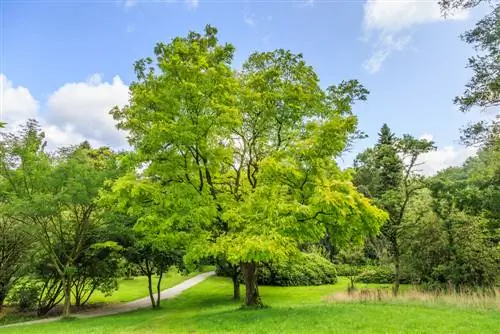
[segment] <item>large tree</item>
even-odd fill
[[[278,258],[286,258],[295,253],[299,243],[319,240],[328,232],[340,241],[375,232],[386,217],[384,212],[373,207],[370,202],[355,190],[349,173],[341,170],[334,162],[355,132],[357,120],[350,109],[355,100],[365,100],[367,92],[357,81],[348,81],[322,91],[317,75],[301,56],[284,50],[252,54],[237,74],[230,68],[234,49],[231,44],[219,45],[216,28],[207,26],[204,35],[192,32],[186,37],[180,37],[167,44],[160,43],[155,47],[156,64],[150,58],[136,62],[137,81],[132,84],[130,105],[112,112],[121,129],[129,130],[131,143],[137,151],[138,161],[147,163],[143,174],[162,188],[164,224],[184,229],[201,228],[195,249],[206,248],[213,254],[241,267],[246,287],[245,305],[262,306],[257,284],[257,269],[262,262]]]
[[[374,199],[376,204],[385,209],[389,214],[389,218],[382,228],[382,237],[387,244],[393,261],[395,274],[394,293],[398,294],[401,270],[402,244],[402,231],[411,199],[417,195],[419,189],[424,188],[423,177],[418,173],[419,157],[424,153],[434,149],[433,143],[426,140],[419,140],[407,135],[399,138],[394,135],[385,123],[380,132],[377,144],[372,148],[368,149],[357,157],[355,163],[356,176],[355,183],[360,190],[368,196]]]

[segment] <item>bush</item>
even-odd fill
[[[24,312],[33,310],[36,308],[37,304],[40,287],[36,282],[25,281],[15,286],[9,297],[9,303],[12,304],[17,305],[19,311]]]
[[[365,283],[386,284],[390,284],[394,283],[395,276],[393,268],[386,266],[366,266],[362,272],[357,276],[356,281],[358,282]],[[400,273],[400,283],[405,284],[410,283],[410,279],[406,273]]]
[[[333,284],[337,282],[336,271],[333,264],[323,257],[315,253],[300,253],[297,257],[293,258],[286,262],[282,263],[275,263],[263,266],[258,270],[258,283],[262,285],[283,286],[305,286],[329,284]]]
[[[340,276],[344,276],[348,277],[353,275],[356,276],[363,272],[363,266],[356,266],[348,264],[342,263],[340,263],[335,265],[337,275]]]

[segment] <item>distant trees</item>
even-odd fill
[[[2,167],[0,171],[4,194],[4,206],[8,216],[22,226],[36,245],[40,253],[47,258],[50,264],[49,270],[56,276],[46,282],[51,285],[58,286],[55,292],[62,288],[64,299],[63,315],[69,315],[72,290],[78,270],[84,270],[80,265],[89,260],[91,253],[97,250],[99,243],[92,243],[92,232],[99,228],[100,220],[96,200],[99,192],[105,181],[113,179],[119,175],[116,157],[108,148],[92,149],[86,142],[79,146],[61,149],[54,156],[45,152],[44,135],[36,121],[30,120],[16,133],[5,134],[2,139],[0,157]],[[79,301],[86,283],[75,292]],[[58,300],[57,293],[51,300]]]
[[[392,133],[388,126],[384,124],[380,131],[377,144],[359,155],[355,162],[356,175],[354,181],[358,188],[368,196],[374,199],[374,202],[389,213],[389,219],[381,230],[384,240],[387,244],[393,261],[395,270],[394,293],[398,294],[401,268],[402,245],[402,234],[409,205],[419,189],[424,188],[423,178],[416,173],[419,156],[434,149],[433,143],[425,140],[418,140],[408,135],[398,138]]]
[[[355,183],[360,191],[373,198],[374,202],[389,213],[390,217],[386,224],[382,227],[378,245],[388,250],[394,267],[394,293],[398,291],[402,267],[404,267],[405,275],[412,277],[415,281],[435,287],[450,285],[457,289],[468,288],[490,288],[494,286],[498,275],[499,253],[495,247],[498,243],[498,209],[499,205],[498,178],[500,170],[497,163],[498,145],[491,144],[483,148],[476,157],[470,159],[461,167],[449,168],[430,178],[425,178],[418,173],[418,159],[420,155],[433,149],[433,143],[423,140],[418,140],[406,135],[398,139],[385,124],[380,131],[377,144],[359,155],[355,162]]]

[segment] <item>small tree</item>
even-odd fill
[[[93,150],[87,142],[77,147],[62,149],[54,156],[45,153],[44,135],[36,121],[30,120],[19,132],[2,136],[2,156],[4,167],[1,171],[1,176],[7,181],[11,204],[11,216],[28,226],[33,237],[48,256],[62,283],[64,290],[64,302],[63,315],[68,316],[70,312],[71,298],[71,290],[76,270],[76,260],[86,251],[85,246],[90,230],[100,222],[96,211],[97,207],[95,202],[99,191],[105,180],[118,176],[119,172],[114,154],[107,148]]]
[[[418,191],[424,187],[423,178],[418,172],[419,158],[422,154],[432,150],[435,148],[432,142],[425,140],[419,140],[408,135],[398,138],[391,132],[388,126],[384,124],[379,134],[379,139],[375,147],[367,150],[359,155],[355,162],[356,175],[355,182],[359,189],[369,196],[375,199],[375,203],[386,210],[389,214],[389,219],[382,228],[382,235],[388,244],[394,266],[395,277],[393,290],[394,294],[398,294],[401,271],[402,239],[405,220],[409,204]]]

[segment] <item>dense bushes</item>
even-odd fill
[[[277,286],[307,286],[329,284],[333,284],[337,282],[335,266],[325,258],[315,253],[300,253],[299,255],[285,262],[279,263],[272,263],[264,265],[259,268],[257,280],[259,284]],[[220,276],[228,276],[224,271],[217,268],[216,273]]]

